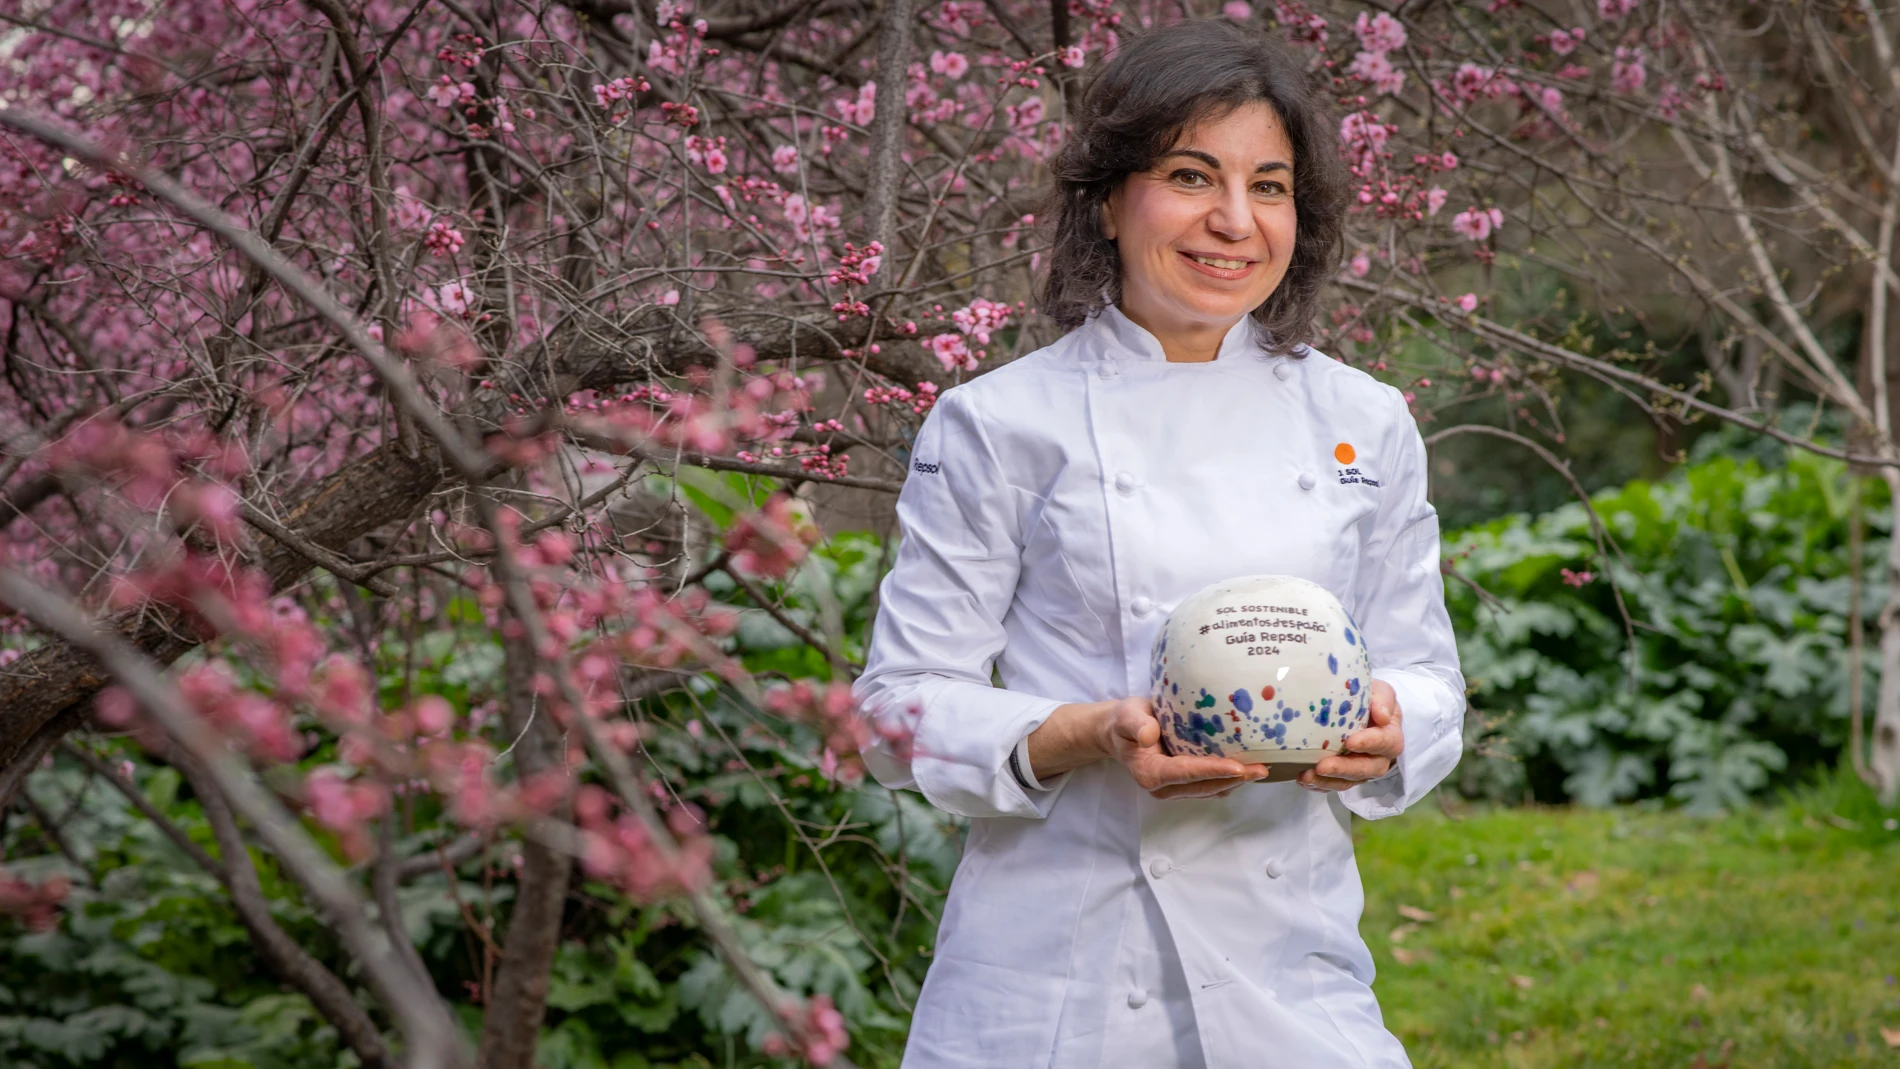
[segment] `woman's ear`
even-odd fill
[[[1111,241],[1117,238],[1116,214],[1121,193],[1121,189],[1117,186],[1105,199],[1101,207],[1101,226],[1104,236]]]

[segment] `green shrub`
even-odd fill
[[[1635,797],[1668,796],[1700,812],[1733,807],[1764,788],[1834,762],[1848,736],[1848,520],[1852,491],[1844,463],[1794,453],[1778,468],[1719,454],[1655,482],[1639,481],[1595,496],[1592,504],[1605,529],[1607,554],[1597,548],[1589,513],[1579,501],[1537,517],[1514,515],[1446,536],[1447,594],[1471,695],[1467,754],[1455,782],[1466,795],[1603,805]],[[1888,514],[1884,485],[1866,479],[1861,503],[1868,527],[1862,566],[1864,614],[1872,617],[1880,605]],[[1864,693],[1870,710],[1876,658],[1868,651]]]

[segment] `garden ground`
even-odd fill
[[[1378,966],[1376,990],[1388,1020],[1420,1067],[1702,1067],[1900,1066],[1900,819],[1900,810],[1882,810],[1851,775],[1785,794],[1780,803],[1712,819],[1654,806],[1590,809],[1516,808],[1446,812],[1428,803],[1397,819],[1359,825],[1357,850],[1368,896],[1363,928]]]

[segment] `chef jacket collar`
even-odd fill
[[[1104,356],[1130,360],[1168,363],[1164,350],[1153,334],[1130,319],[1111,303],[1092,316],[1086,326],[1106,342]],[[1247,315],[1238,320],[1224,337],[1213,363],[1249,356],[1266,360],[1267,355],[1259,336],[1259,329],[1252,315]],[[1181,362],[1185,366],[1193,366],[1188,362]]]

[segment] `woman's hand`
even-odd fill
[[[1369,725],[1349,736],[1341,753],[1324,758],[1313,768],[1301,773],[1297,781],[1305,788],[1328,791],[1342,791],[1387,774],[1405,747],[1401,728],[1402,714],[1392,687],[1384,681],[1373,679],[1369,691]]]
[[[1121,763],[1141,787],[1159,799],[1219,796],[1241,785],[1264,779],[1270,770],[1264,765],[1249,765],[1227,758],[1167,755],[1160,747],[1160,725],[1147,698],[1133,697],[1103,702],[1066,704],[1057,708],[1029,738],[1030,764],[1039,781],[1105,758]]]

